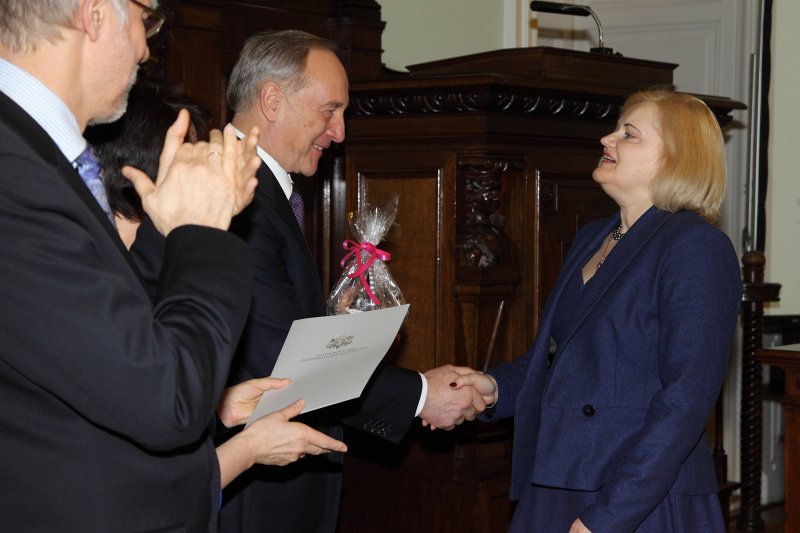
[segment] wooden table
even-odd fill
[[[800,532],[800,344],[782,346],[758,350],[757,355],[760,363],[781,367],[786,373],[786,386],[782,403],[784,407],[785,427],[785,499],[784,506],[786,517],[784,529],[785,533],[793,533]]]

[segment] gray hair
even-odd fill
[[[229,106],[236,112],[246,111],[257,99],[262,86],[267,82],[275,82],[283,88],[295,91],[302,88],[306,84],[305,71],[308,54],[313,49],[327,50],[336,53],[336,43],[306,32],[295,30],[283,30],[257,33],[247,39],[231,74],[227,94]]]
[[[13,53],[33,52],[42,41],[54,42],[61,38],[61,30],[71,26],[79,8],[80,0],[1,0],[0,5],[0,44]],[[120,24],[124,25],[127,21],[127,0],[109,0],[117,13]]]

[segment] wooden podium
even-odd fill
[[[543,304],[552,288],[566,252],[579,228],[593,219],[610,214],[617,207],[592,180],[591,173],[602,153],[599,138],[613,130],[623,98],[639,89],[672,85],[672,64],[548,48],[529,48],[489,52],[408,67],[411,74],[351,85],[344,170],[347,211],[369,204],[382,205],[396,192],[400,197],[398,216],[399,235],[379,246],[393,254],[389,266],[411,305],[400,343],[388,356],[395,364],[423,371],[446,363],[482,368],[515,358],[532,343]],[[340,533],[373,532],[504,532],[513,509],[507,499],[511,456],[511,421],[490,424],[468,423],[452,432],[431,432],[416,425],[404,447],[395,448],[351,430],[346,437],[351,450],[345,458],[343,502],[339,525]],[[744,105],[724,98],[703,97],[723,125],[731,119],[729,112]]]

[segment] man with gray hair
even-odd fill
[[[231,228],[250,244],[256,263],[255,285],[250,316],[233,364],[231,379],[234,383],[270,374],[293,320],[325,314],[322,286],[303,233],[304,216],[290,175],[315,175],[322,153],[334,143],[343,143],[345,136],[344,112],[349,102],[347,73],[335,53],[335,43],[299,30],[258,33],[247,40],[230,77],[228,100],[235,113],[231,123],[242,133],[257,125],[259,132],[258,153],[263,163],[257,174],[259,183],[253,203],[235,220]],[[329,533],[336,529],[341,483],[341,453],[306,458],[286,467],[256,466],[238,478],[225,491],[220,526],[222,532]],[[312,413],[304,421],[336,438],[341,438],[341,422],[396,443],[402,440],[416,414],[435,427],[450,428],[486,408],[481,396],[473,390],[452,391],[449,385],[457,376],[449,367],[426,372],[424,376],[413,371],[386,365],[379,367],[359,400]]]
[[[139,64],[149,58],[146,37],[156,33],[164,19],[152,9],[150,0],[5,0],[0,5],[0,234],[0,471],[7,489],[0,500],[0,520],[5,531],[126,531],[215,531],[220,494],[219,471],[208,429],[225,383],[232,354],[246,319],[252,287],[252,262],[246,244],[227,231],[232,217],[251,201],[256,182],[255,130],[240,143],[232,129],[211,132],[210,141],[183,145],[189,118],[184,110],[166,137],[157,184],[135,169],[125,168],[156,231],[166,237],[164,264],[153,296],[147,289],[118,236],[109,213],[96,162],[81,133],[88,124],[110,121],[122,115]]]

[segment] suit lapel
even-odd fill
[[[324,303],[322,299],[322,290],[317,269],[306,240],[298,224],[291,206],[275,176],[266,164],[262,164],[257,173],[259,181],[259,188],[263,188],[264,200],[271,205],[279,220],[284,225],[287,236],[287,244],[291,244],[302,256],[301,265],[293,264],[287,269],[306,316],[318,316]]]
[[[624,275],[626,269],[658,231],[674,214],[651,207],[629,230],[624,237],[617,245],[593,278],[583,288],[584,292],[581,305],[569,334],[558,348],[559,355],[576,333],[592,313],[594,309],[620,277]],[[618,218],[614,218],[593,238],[569,273],[575,275],[574,269],[580,269],[595,252],[605,238],[619,222]],[[562,280],[565,285],[570,278],[565,276]]]
[[[54,167],[54,172],[62,178],[89,210],[111,239],[117,248],[124,256],[140,281],[145,286],[139,273],[113,225],[109,221],[102,209],[81,178],[77,171],[66,158],[46,131],[21,108],[3,93],[0,91],[0,116],[19,136],[38,155],[48,164]]]

